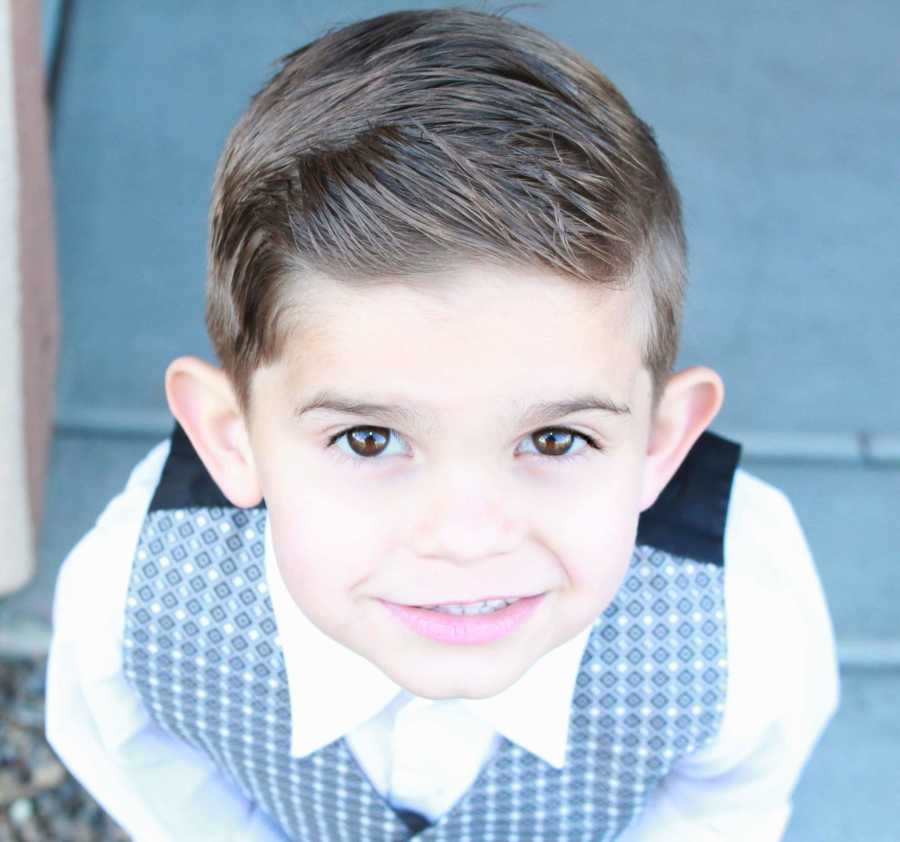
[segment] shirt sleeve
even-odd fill
[[[619,839],[623,842],[779,842],[791,815],[793,790],[814,747],[839,706],[840,684],[833,630],[822,589],[804,534],[788,499],[782,492],[740,469],[735,476],[725,535],[725,595],[728,655],[727,695],[721,728],[713,742],[677,763],[649,798],[644,810]]]
[[[48,742],[69,770],[136,842],[183,842],[192,838],[213,842],[285,842],[285,837],[267,817],[238,791],[205,754],[165,733],[148,715],[124,677],[122,655],[126,599],[133,558],[142,524],[169,450],[169,441],[162,441],[133,470],[123,491],[109,503],[91,530],[72,549],[62,564],[54,592],[53,629],[48,659],[45,726]]]

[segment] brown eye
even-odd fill
[[[569,431],[551,428],[532,435],[532,439],[540,453],[549,456],[562,456],[570,449],[574,438],[573,434]]]
[[[361,465],[365,461],[374,462],[383,460],[375,458],[387,452],[392,438],[399,438],[390,428],[364,425],[346,429],[330,438],[329,447],[340,443],[341,439],[346,439],[353,453],[347,453],[342,446],[336,448],[350,458],[351,464]],[[572,448],[576,439],[580,439],[589,448],[602,453],[606,450],[590,437],[567,428],[545,428],[525,438],[535,446],[538,455],[561,462],[576,458],[580,455],[586,455],[584,447]],[[353,454],[365,458],[359,459],[353,458]]]
[[[353,451],[362,456],[370,457],[375,456],[382,452],[388,441],[387,429],[378,427],[358,427],[346,432],[347,439]]]

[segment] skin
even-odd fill
[[[629,566],[640,512],[651,505],[722,403],[723,389],[719,375],[704,366],[687,369],[671,377],[655,414],[651,412],[651,379],[639,356],[644,323],[631,290],[586,289],[541,269],[505,269],[468,263],[426,290],[387,283],[359,291],[322,277],[304,281],[304,303],[316,314],[315,332],[293,331],[281,359],[253,374],[249,413],[242,415],[225,372],[193,357],[178,358],[167,371],[168,402],[215,480],[235,505],[250,506],[266,498],[277,565],[296,604],[321,631],[369,660],[408,691],[425,698],[483,698],[500,693],[520,678],[539,658],[593,624],[613,598]],[[485,644],[459,645],[427,640],[398,621],[380,601],[420,605],[546,593],[528,621],[503,638]],[[298,415],[297,408],[325,388],[355,400],[420,407],[423,419],[387,418],[320,409]],[[587,395],[601,396],[626,412],[586,409],[528,424],[521,415],[533,403]],[[343,432],[357,431],[356,448]]]

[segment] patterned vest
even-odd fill
[[[703,434],[654,506],[642,514],[631,565],[615,598],[593,625],[581,661],[572,700],[565,765],[561,771],[503,737],[468,791],[432,825],[417,814],[395,809],[374,788],[342,737],[303,759],[290,756],[291,713],[286,673],[264,574],[265,506],[244,510],[231,505],[211,479],[181,428],[176,425],[167,461],[141,530],[130,581],[125,620],[124,664],[126,677],[148,712],[163,729],[209,756],[245,796],[260,806],[281,828],[286,839],[314,842],[399,842],[415,838],[424,842],[615,840],[642,808],[647,797],[677,760],[709,743],[718,733],[724,709],[727,669],[723,579],[723,542],[726,512],[740,447],[709,432]]]

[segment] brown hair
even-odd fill
[[[281,59],[281,68],[257,95],[230,134],[215,175],[210,217],[207,325],[212,343],[246,411],[253,370],[279,358],[285,334],[286,293],[312,271],[355,285],[390,279],[419,284],[468,260],[540,266],[592,286],[636,282],[648,316],[642,358],[654,381],[654,406],[677,353],[686,261],[679,198],[651,129],[637,117],[615,87],[590,62],[540,32],[494,13],[456,7],[388,13],[335,29]]]

